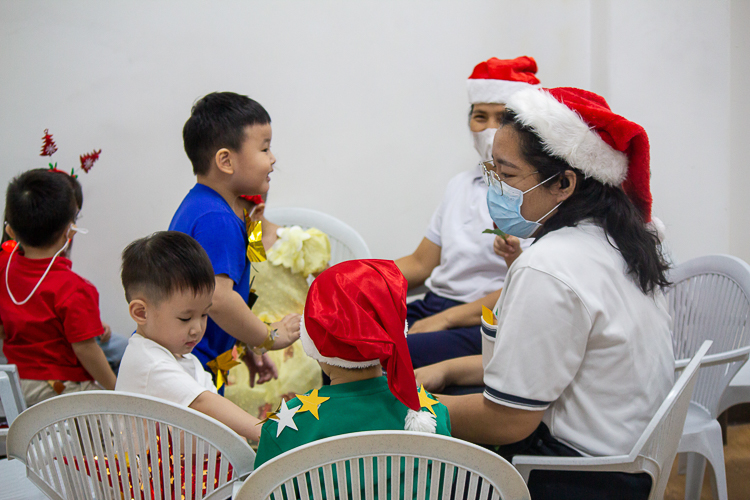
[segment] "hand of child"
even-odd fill
[[[445,387],[446,383],[445,372],[439,364],[434,364],[415,369],[415,376],[417,381],[417,385],[423,385],[426,390],[433,393],[440,393]]]
[[[446,330],[450,328],[450,326],[444,314],[439,313],[419,320],[410,325],[408,332],[410,334],[438,331]]]
[[[271,324],[271,328],[277,329],[278,335],[274,343],[272,350],[282,349],[290,345],[294,342],[299,339],[300,333],[300,329],[301,315],[297,314],[289,314],[282,319],[281,321]]]
[[[518,258],[522,252],[520,241],[516,236],[508,235],[504,238],[497,236],[494,241],[493,249],[496,254],[504,258],[507,266],[510,267],[513,262]]]
[[[255,384],[262,384],[278,377],[278,370],[275,364],[265,352],[263,355],[257,355],[251,352],[248,352],[243,359],[249,371],[249,383],[250,387],[254,387]],[[256,374],[258,378],[256,382]]]
[[[109,325],[103,321],[102,320],[102,324],[104,328],[104,332],[99,337],[99,341],[102,343],[106,343],[110,340],[111,336],[111,329],[110,325]]]

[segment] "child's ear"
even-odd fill
[[[260,220],[264,215],[265,205],[266,207],[265,203],[260,203],[255,206],[253,211],[253,215],[252,219],[255,221],[256,220]]]
[[[5,232],[11,239],[16,240],[15,234],[12,228],[9,224],[6,223],[5,228]]]
[[[219,170],[224,173],[230,175],[234,173],[232,162],[232,155],[230,150],[226,148],[221,148],[216,152],[215,157],[215,162]]]
[[[135,299],[130,302],[129,307],[129,312],[132,319],[139,325],[144,325],[146,321],[147,313],[147,305],[143,300],[139,299]]]

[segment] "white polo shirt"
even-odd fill
[[[429,290],[442,297],[462,302],[471,302],[483,297],[503,287],[507,269],[504,259],[493,252],[494,235],[481,233],[486,229],[493,229],[493,222],[489,214],[486,199],[488,189],[482,178],[481,169],[478,165],[475,169],[458,174],[449,181],[442,202],[434,213],[425,235],[427,239],[441,247],[441,256],[440,263],[432,272],[425,284]],[[523,248],[528,248],[532,240],[521,240]]]
[[[483,327],[484,396],[494,403],[527,410],[546,410],[543,419],[554,437],[586,455],[628,454],[673,385],[674,359],[671,338],[671,320],[663,294],[658,291],[652,296],[645,295],[626,271],[626,265],[619,251],[610,244],[603,229],[591,222],[550,232],[521,255],[511,267],[504,291],[494,311],[498,319],[496,339]]]
[[[169,350],[153,341],[135,333],[130,338],[120,365],[115,390],[143,394],[164,399],[183,406],[188,406],[204,391],[217,392],[210,373],[206,372],[197,358],[189,353],[177,359]]]

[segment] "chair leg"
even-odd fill
[[[678,456],[678,469],[677,471],[679,475],[685,475],[687,470],[687,454],[685,453],[678,453],[677,458]]]
[[[686,457],[686,473],[685,496],[685,500],[699,500],[700,498],[705,471],[706,461],[705,457],[697,453],[689,452],[691,453],[685,453]]]
[[[710,475],[713,499],[716,500],[728,500],[725,463],[723,453],[723,449],[719,449],[718,452],[712,453],[713,456],[707,457],[713,473]]]

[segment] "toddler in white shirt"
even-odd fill
[[[137,329],[130,339],[121,363],[115,390],[150,395],[192,408],[219,420],[247,439],[258,441],[261,427],[255,425],[260,421],[218,394],[210,373],[206,372],[199,361],[191,352],[204,335],[215,286],[215,277],[211,263],[205,251],[192,237],[177,231],[163,231],[135,241],[123,251],[121,276],[131,317],[137,324]]]

